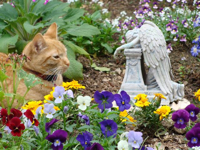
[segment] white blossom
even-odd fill
[[[78,96],[77,99],[77,103],[79,104],[78,108],[84,111],[85,109],[86,111],[87,106],[90,106],[91,98],[90,96]]]
[[[126,140],[122,140],[118,142],[118,147],[117,145],[118,149],[119,150],[129,150],[129,145],[127,141]]]
[[[103,14],[108,13],[108,9],[104,8],[106,9],[102,9],[102,12]]]

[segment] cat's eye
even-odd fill
[[[58,59],[60,57],[57,55],[55,56],[53,56],[53,58]]]

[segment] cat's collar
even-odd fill
[[[33,74],[37,77],[38,77],[42,79],[50,82],[50,81],[53,82],[57,80],[57,75],[45,75],[38,72],[31,70],[29,70],[27,71]],[[27,70],[26,68],[25,70]]]

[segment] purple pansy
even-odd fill
[[[194,21],[193,27],[197,27],[200,26],[200,18],[196,18]]]
[[[157,2],[153,2],[153,7],[154,9],[158,9],[158,3]]]
[[[182,21],[182,23],[184,27],[188,27],[188,24],[186,19]]]
[[[55,101],[55,103],[61,103],[64,98],[63,96],[65,92],[65,91],[64,87],[60,86],[57,86],[56,85],[55,90],[53,94],[54,98],[56,98]]]
[[[154,150],[154,149],[150,147],[146,147],[142,146],[143,147],[140,146],[137,150],[150,150]],[[133,148],[133,150],[136,150],[136,149],[137,148]]]
[[[196,116],[200,111],[200,110],[197,106],[196,108],[194,104],[191,104],[189,105],[184,109],[187,110],[190,115],[190,118],[192,121],[196,121],[197,120],[197,116]]]
[[[186,42],[187,41],[186,36],[187,35],[183,35],[182,37],[181,35],[180,41],[182,42]]]
[[[200,9],[200,1],[197,1],[196,3],[197,7],[195,8]]]
[[[59,121],[60,120],[58,120],[54,118],[51,120],[51,121],[46,123],[45,126],[45,130],[48,134],[52,134],[51,133],[50,129],[53,124]]]
[[[120,94],[115,94],[114,96],[116,103],[119,107],[119,110],[122,111],[123,111],[130,108],[132,106],[128,103],[130,102],[130,97],[125,91],[121,91]]]
[[[65,112],[66,114],[69,109],[69,107],[68,106],[64,106],[63,110],[64,114]]]
[[[143,13],[145,13],[145,14],[149,12],[149,8],[145,6],[143,6],[142,9],[143,9]]]
[[[74,96],[73,91],[69,89],[70,90],[65,91],[64,94],[65,95],[67,95],[67,98],[74,98]]]
[[[51,148],[54,150],[62,150],[63,148],[63,143],[66,142],[67,136],[67,132],[63,130],[59,129],[60,130],[56,130],[53,134],[47,136],[46,139],[54,144],[51,145]]]
[[[104,149],[101,144],[97,143],[93,143],[92,146],[87,148],[87,150],[104,150]]]
[[[99,123],[100,124],[101,130],[103,134],[105,137],[109,137],[113,135],[115,136],[118,128],[116,123],[112,120],[105,120]]]
[[[189,147],[200,146],[200,129],[198,126],[197,128],[193,128],[189,131],[187,132],[186,137],[188,141],[189,139],[188,145]]]
[[[86,125],[90,125],[90,121],[88,116],[87,115],[83,115],[79,112],[78,116],[80,119],[85,121]]]
[[[172,29],[172,24],[170,23],[169,22],[166,26],[166,30],[169,31],[173,30]]]
[[[135,148],[139,148],[141,145],[143,141],[142,135],[143,135],[141,132],[129,131],[127,135],[129,145],[131,145],[131,147]]]
[[[198,54],[199,52],[200,54],[200,50],[198,46],[196,45],[194,45],[191,49],[191,51],[190,51],[192,55],[192,56],[196,57]]]
[[[176,34],[178,31],[178,27],[175,25],[172,26],[171,34]]]
[[[80,143],[84,148],[84,150],[88,150],[86,149],[91,146],[90,140],[91,142],[93,138],[93,135],[89,132],[86,131],[84,132],[83,133],[78,135],[76,139],[78,139],[76,140],[80,142]]]
[[[167,46],[167,52],[170,53],[171,53],[172,49],[173,50],[170,42]]]
[[[179,35],[177,33],[176,35],[173,39],[173,41],[178,41]]]
[[[173,112],[172,116],[172,120],[176,123],[173,125],[177,128],[178,128],[182,129],[186,127],[186,125],[189,120],[189,114],[186,110],[182,109],[181,109],[179,110],[178,110],[174,112]]]
[[[200,123],[196,123],[194,127],[192,128],[200,128]]]
[[[99,109],[104,110],[106,108],[112,108],[113,104],[112,106],[112,102],[114,101],[114,96],[111,92],[105,91],[101,92],[101,93],[98,91],[97,90],[94,94],[94,96],[95,102],[99,104],[98,107]]]
[[[144,18],[144,13],[142,9],[140,9],[137,11],[136,18]]]

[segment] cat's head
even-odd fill
[[[57,33],[57,24],[53,23],[48,29],[46,33],[43,35],[40,33],[36,34],[32,41],[26,45],[26,46],[23,51],[23,55],[24,54],[30,58],[24,65],[24,68],[37,72],[44,75],[48,75],[61,74],[65,72],[69,66],[70,64],[69,60],[68,60],[66,51],[67,51],[66,47],[58,40]]]

